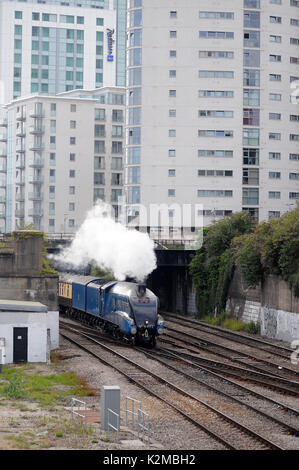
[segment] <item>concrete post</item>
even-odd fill
[[[120,416],[120,386],[102,386],[101,401],[101,426],[104,430],[108,431],[108,409],[110,409],[115,413],[116,413]]]

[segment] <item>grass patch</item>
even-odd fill
[[[203,317],[203,321],[212,325],[220,326],[224,328],[229,329],[233,331],[241,331],[253,334],[260,334],[260,325],[253,322],[245,323],[238,319],[233,317],[229,317],[224,311],[221,314],[215,317],[209,316]]]
[[[88,386],[85,381],[81,379],[73,373],[65,373],[44,375],[34,374],[25,372],[32,369],[27,366],[15,367],[4,366],[0,382],[0,395],[10,399],[27,399],[39,402],[42,405],[50,405],[58,401],[63,403],[67,401],[71,395],[80,397],[87,396],[93,396],[97,393]]]

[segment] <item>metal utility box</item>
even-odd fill
[[[101,425],[102,429],[108,431],[108,421],[109,409],[114,413],[120,416],[120,386],[102,386],[101,403]],[[116,422],[114,419],[114,427]],[[119,419],[118,424],[119,428],[119,426]]]

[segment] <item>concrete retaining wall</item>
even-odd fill
[[[259,286],[255,289],[247,289],[240,270],[236,269],[230,288],[226,309],[229,314],[237,317],[246,323],[253,321],[255,323],[259,322],[261,326],[261,334],[265,336],[289,342],[299,339],[299,298],[294,295],[288,284],[277,276],[271,275],[266,278],[262,286]]]
[[[34,276],[10,275],[2,276],[1,272],[0,283],[0,299],[32,301],[37,301],[47,306],[49,310],[57,311],[57,294],[58,276],[54,275],[44,276]]]

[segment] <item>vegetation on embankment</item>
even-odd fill
[[[29,399],[37,402],[41,405],[49,405],[57,402],[68,403],[71,396],[75,396],[80,397],[94,395],[95,392],[87,386],[85,382],[79,377],[72,373],[53,373],[40,375],[35,373],[35,366],[31,364],[27,364],[22,366],[4,366],[2,371],[0,383],[0,396],[10,399],[18,400],[19,399]]]
[[[268,222],[263,222],[256,224],[250,215],[244,212],[233,214],[230,218],[226,218],[204,228],[203,239],[203,245],[197,252],[190,265],[190,272],[196,291],[197,310],[200,317],[208,315],[220,315],[225,308],[229,288],[236,266],[240,266],[245,282],[249,288],[254,288],[269,274],[274,274],[279,276],[288,283],[295,295],[299,297],[299,203],[294,210],[286,213],[279,219],[270,218]]]

